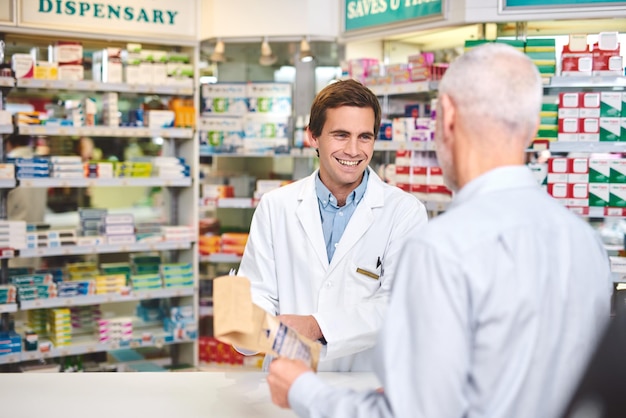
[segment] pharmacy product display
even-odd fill
[[[0,113],[0,128],[6,142],[13,131],[37,144],[29,155],[15,155],[9,152],[0,166],[0,185],[3,189],[2,205],[11,205],[12,195],[36,190],[53,197],[55,191],[81,190],[82,201],[74,202],[73,209],[59,213],[49,212],[39,221],[0,220],[2,265],[0,283],[0,312],[3,318],[0,333],[0,366],[12,371],[33,368],[32,361],[46,360],[48,367],[66,371],[110,369],[143,371],[196,365],[197,361],[198,306],[197,299],[197,211],[181,209],[197,207],[197,151],[195,127],[196,114],[192,59],[195,49],[165,51],[135,43],[94,49],[87,42],[69,41],[50,44],[47,59],[41,47],[8,55],[12,66],[0,76],[3,98]],[[145,202],[138,206],[115,203],[137,197]],[[86,141],[92,148],[73,147]],[[139,144],[148,144],[148,152],[143,152]],[[91,66],[86,65],[86,57],[91,58]]]

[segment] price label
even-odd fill
[[[141,346],[141,343],[137,341],[134,341],[134,340],[130,342],[130,348],[137,348]]]

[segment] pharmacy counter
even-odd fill
[[[127,417],[165,418],[218,417],[270,417],[275,418],[296,416],[290,411],[281,409],[272,404],[265,373],[259,372],[223,372],[124,373],[46,373],[0,374],[0,417],[122,418]],[[320,373],[321,377],[334,386],[361,389],[371,389],[379,386],[376,377],[369,373]]]

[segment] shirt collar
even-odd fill
[[[516,188],[538,187],[537,181],[528,167],[524,165],[515,165],[496,168],[485,173],[466,184],[460,191],[456,193],[450,208],[463,204],[486,193],[502,190],[508,190]]]
[[[337,205],[337,200],[319,178],[319,171],[315,177],[315,184],[316,194],[319,201],[324,208],[330,204]],[[346,206],[352,203],[355,205],[359,203],[365,193],[369,176],[369,169],[366,169],[361,182],[348,196],[346,200]]]

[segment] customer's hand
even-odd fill
[[[277,317],[280,321],[300,334],[314,341],[316,341],[323,337],[320,327],[315,318],[311,315],[278,315]]]
[[[273,403],[282,408],[289,408],[288,394],[289,390],[296,379],[304,373],[312,371],[305,363],[299,360],[294,360],[283,358],[279,358],[272,361],[269,367],[269,373],[267,377],[267,381],[269,386],[272,400]]]

